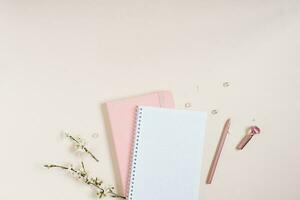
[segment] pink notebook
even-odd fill
[[[170,108],[174,108],[174,103],[173,98],[171,92],[167,91],[160,91],[140,96],[124,99],[107,102],[106,105],[107,110],[116,152],[116,157],[117,157],[121,181],[122,183],[123,192],[125,192],[127,188],[128,181],[128,177],[130,169],[131,150],[132,150],[135,122],[136,110],[137,106],[149,106]]]

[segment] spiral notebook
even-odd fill
[[[139,106],[137,110],[136,122],[135,141],[132,152],[132,161],[131,172],[127,194],[128,200],[182,200],[186,199],[191,200],[199,200],[199,195],[202,153],[206,118],[206,113],[194,111]]]
[[[123,191],[124,195],[126,190],[128,181],[128,175],[130,171],[130,159],[134,136],[135,120],[136,106],[141,105],[159,107],[174,108],[174,103],[173,98],[171,92],[167,91],[160,91],[133,97],[129,98],[122,99],[110,101],[105,104],[107,109],[108,117],[115,149],[117,162],[118,162],[119,173],[118,177],[120,177]]]

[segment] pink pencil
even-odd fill
[[[211,184],[213,178],[220,156],[226,137],[229,131],[230,123],[230,119],[228,119],[225,123],[223,129],[223,130],[220,137],[218,145],[215,152],[214,157],[211,164],[208,174],[206,182],[206,184]]]

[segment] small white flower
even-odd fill
[[[78,137],[76,138],[75,138],[77,142],[74,142],[74,146],[75,150],[82,153],[85,152],[85,148],[86,142],[82,139]]]
[[[69,133],[68,131],[64,130],[62,131],[61,132],[61,137],[65,139],[66,138],[68,138],[70,134]]]
[[[68,164],[67,166],[69,171],[70,170],[74,167],[73,166],[72,164]]]
[[[73,175],[74,173],[75,172],[71,169],[73,169],[73,165],[72,164],[68,164],[67,167],[68,168],[67,171],[71,174]]]
[[[97,190],[96,194],[98,198],[101,198],[105,196],[104,190],[97,189]]]

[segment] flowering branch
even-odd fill
[[[91,156],[95,161],[99,162],[99,160],[91,153],[92,152],[88,150],[84,141],[83,139],[82,141],[82,139],[78,137],[79,138],[76,138],[71,135],[67,133],[65,133],[65,136],[71,140],[74,144],[76,149],[81,150],[85,152]]]
[[[83,162],[81,162],[81,167],[78,169],[75,168],[71,165],[67,166],[52,164],[47,164],[43,166],[49,169],[54,168],[60,168],[60,169],[69,171],[72,176],[77,179],[81,181],[86,184],[96,188],[97,192],[96,194],[99,199],[104,197],[109,196],[113,198],[117,198],[126,199],[124,196],[118,195],[118,194],[114,192],[114,187],[104,187],[103,185],[103,181],[96,177],[90,177],[87,172],[85,168],[85,166]]]
[[[96,189],[96,194],[99,199],[107,196],[110,197],[115,198],[126,199],[126,197],[119,195],[114,191],[114,187],[110,186],[103,186],[103,181],[96,177],[93,177],[88,174],[85,168],[85,166],[83,162],[81,162],[81,166],[78,168],[74,168],[72,164],[67,166],[54,164],[47,164],[43,166],[49,169],[56,168],[58,168],[67,171],[75,178],[88,185]],[[76,149],[88,153],[96,162],[100,161],[86,148],[84,140],[79,137],[76,137],[76,138],[71,135],[65,132],[65,136],[71,140],[74,144]]]

